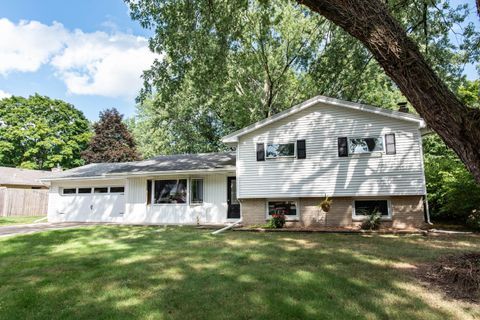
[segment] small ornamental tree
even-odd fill
[[[127,127],[123,121],[123,116],[114,108],[100,112],[100,120],[93,125],[94,135],[90,141],[87,149],[82,154],[82,158],[88,163],[98,163],[105,162],[109,163],[120,162],[135,161],[140,159],[138,152],[137,153],[135,142]]]

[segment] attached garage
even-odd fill
[[[49,211],[49,220],[62,221],[104,222],[122,222],[125,209],[125,182],[121,180],[115,180],[111,181],[104,181],[92,182],[82,181],[77,183],[71,182],[66,183],[56,182],[52,182],[50,193],[51,203],[55,204]]]

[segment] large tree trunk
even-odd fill
[[[322,15],[341,27],[364,44],[387,73],[430,127],[438,133],[448,146],[452,148],[458,155],[475,177],[476,181],[480,183],[480,110],[469,108],[460,102],[429,66],[413,41],[409,39],[405,31],[400,25],[389,13],[385,4],[378,0],[296,0],[301,4]]]

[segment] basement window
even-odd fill
[[[274,214],[283,214],[285,215],[287,220],[290,219],[295,219],[298,217],[298,213],[297,202],[293,200],[272,200],[267,202],[267,218],[272,218],[270,217]]]
[[[355,200],[353,210],[353,218],[359,219],[363,219],[374,212],[379,212],[382,218],[390,218],[391,216],[390,204],[388,200]]]

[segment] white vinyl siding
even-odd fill
[[[146,205],[147,183],[147,178],[129,178],[127,180],[127,207],[125,217],[125,221],[132,222],[158,223],[175,224],[190,224],[203,223],[219,224],[226,222],[227,208],[227,175],[223,174],[209,174],[202,176],[160,176],[148,178],[148,179],[153,180],[184,179],[196,179],[200,178],[204,180],[203,199],[203,203],[172,204]],[[189,193],[186,197],[190,197]]]
[[[305,197],[321,197],[326,194],[336,196],[425,195],[424,176],[422,166],[420,134],[417,124],[360,111],[326,105],[317,105],[240,137],[238,146],[237,175],[239,186],[238,198],[282,198]],[[338,137],[382,137],[390,133],[395,133],[396,145],[396,154],[388,155],[384,153],[358,154],[342,157],[338,157]],[[307,147],[308,159],[281,158],[276,161],[256,161],[256,143],[281,143],[305,138]]]

